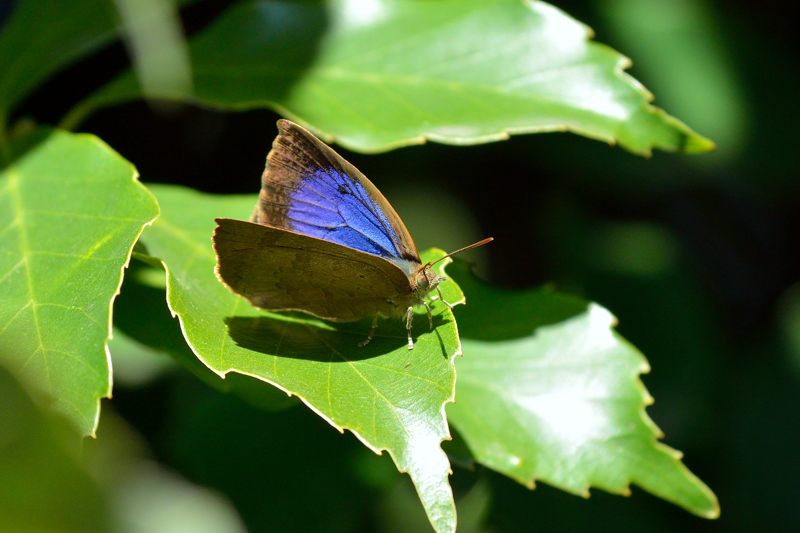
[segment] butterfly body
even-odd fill
[[[225,285],[257,307],[273,311],[301,311],[330,321],[347,322],[373,316],[373,332],[378,317],[387,318],[405,316],[408,333],[408,346],[412,349],[411,326],[414,305],[424,305],[430,314],[430,308],[425,298],[443,279],[434,273],[430,264],[422,264],[414,242],[399,216],[373,184],[352,165],[306,130],[287,120],[279,120],[279,133],[268,156],[258,202],[250,222],[220,218],[213,237],[217,260],[216,274]]]

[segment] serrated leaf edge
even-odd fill
[[[712,509],[708,512],[698,512],[679,505],[677,506],[695,515],[710,519],[718,518],[720,514],[719,502],[713,491],[682,462],[683,453],[669,446],[661,440],[665,435],[648,414],[646,408],[656,402],[641,379],[642,375],[648,374],[651,370],[650,364],[642,352],[618,333],[615,328],[619,321],[616,316],[603,306],[593,302],[588,302],[587,311],[594,307],[608,314],[610,321],[607,327],[611,335],[639,358],[639,366],[632,376],[634,382],[634,386],[639,393],[641,400],[638,412],[639,419],[650,431],[649,444],[658,451],[663,453],[675,461],[675,466],[682,476],[691,482],[702,492],[712,504]],[[591,498],[591,490],[595,489],[612,494],[627,497],[632,495],[632,486],[636,486],[647,492],[651,492],[634,481],[633,476],[627,476],[626,480],[622,486],[613,489],[596,487],[591,482],[580,487],[568,487],[543,480],[535,474],[529,477],[503,474],[515,480],[530,490],[535,490],[538,481],[568,493],[587,499]],[[533,339],[542,333],[538,330],[534,333]],[[661,496],[653,495],[660,499],[665,499]],[[549,287],[549,291],[555,293],[553,289]]]
[[[570,132],[587,138],[604,142],[612,146],[620,144],[618,135],[606,135],[576,126],[561,124],[541,126],[502,128],[495,132],[475,136],[463,137],[426,132],[392,142],[365,147],[360,144],[347,141],[312,124],[280,103],[270,99],[253,99],[235,103],[221,103],[202,100],[191,95],[163,93],[151,96],[151,99],[185,103],[208,109],[240,111],[262,108],[271,108],[279,114],[309,129],[328,144],[336,143],[343,147],[356,152],[367,154],[381,153],[405,147],[422,145],[429,141],[456,146],[469,146],[507,140],[516,135],[558,132]],[[585,42],[618,56],[612,72],[615,77],[638,93],[642,98],[642,112],[655,116],[671,127],[679,131],[685,141],[682,146],[674,148],[659,148],[669,152],[678,152],[691,144],[691,149],[685,149],[686,153],[698,153],[712,151],[715,147],[714,143],[688,127],[685,123],[652,104],[654,95],[626,71],[633,65],[631,59],[609,46],[594,40],[595,34],[592,28],[576,19],[558,7],[542,0],[521,0],[530,10],[544,9],[558,13],[583,29]],[[73,127],[81,122],[97,108],[104,106],[103,99],[91,95],[68,112],[62,124]],[[651,157],[654,143],[642,148],[622,145],[628,151],[647,158]],[[138,98],[124,98],[115,104]],[[625,127],[625,121],[618,126]]]
[[[587,301],[587,311],[596,308],[608,314],[609,321],[607,328],[616,341],[624,345],[639,358],[639,365],[632,377],[642,400],[638,410],[639,418],[650,431],[650,445],[675,461],[677,470],[704,493],[713,508],[708,512],[697,512],[675,504],[688,512],[707,519],[717,519],[720,515],[720,504],[713,491],[682,462],[683,453],[669,446],[661,440],[665,435],[648,414],[646,408],[656,402],[640,377],[651,372],[651,367],[645,355],[615,330],[620,321],[612,312],[603,306],[594,302]],[[647,492],[651,491],[637,485],[629,475],[625,485],[616,490],[600,489],[590,483],[585,486],[574,489],[543,481],[542,482],[559,490],[587,499],[591,497],[591,489],[596,488],[607,493],[629,497],[633,494],[630,486],[634,485]],[[486,465],[486,467],[496,471],[518,482],[530,490],[535,490],[537,482],[542,480],[535,475],[529,477],[507,474]],[[559,293],[551,283],[538,289],[554,294],[560,294],[573,298],[575,297],[565,293]],[[487,286],[492,286],[475,274],[470,264],[466,270],[478,282]],[[538,327],[532,338],[541,335]],[[476,457],[475,462],[483,464]],[[655,496],[660,499],[665,499],[660,496]]]
[[[337,424],[329,417],[324,414],[313,404],[301,395],[289,391],[282,386],[263,376],[230,368],[223,371],[216,370],[208,363],[191,342],[185,328],[184,322],[180,314],[173,308],[171,284],[172,275],[166,262],[156,256],[146,256],[159,263],[164,270],[166,283],[166,303],[172,317],[177,318],[182,335],[186,343],[194,354],[209,370],[224,380],[229,373],[245,375],[268,384],[282,391],[289,397],[295,396],[312,411],[342,434],[347,430],[353,434],[361,443],[377,455],[383,455],[383,451],[387,451],[392,459],[398,471],[404,474],[408,474],[408,470],[400,465],[397,458],[388,448],[377,448],[355,429]],[[463,348],[454,314],[450,308],[442,311],[450,314],[457,338],[457,347],[453,354],[448,356],[448,362],[453,368],[453,378],[449,397],[440,405],[439,413],[446,429],[446,434],[438,441],[439,451],[446,456],[441,444],[447,440],[453,440],[446,414],[446,405],[455,401],[455,394],[457,374],[455,367],[455,358],[463,355]],[[445,266],[452,263],[452,259],[448,257],[439,263],[439,273],[443,274]],[[465,304],[466,299],[462,290],[462,295],[460,299],[454,302],[450,302],[452,306]],[[452,505],[452,516],[456,519],[456,510],[454,501],[451,497]],[[452,476],[452,466],[448,473]],[[435,248],[433,250],[444,253],[440,250]],[[415,490],[418,486],[414,482]]]
[[[97,398],[97,407],[91,432],[87,436],[96,439],[96,430],[98,429],[102,398],[111,399],[113,391],[113,367],[109,343],[113,336],[113,317],[114,303],[121,290],[124,281],[125,271],[129,265],[133,254],[133,250],[146,228],[152,225],[160,217],[160,207],[155,196],[139,179],[140,175],[135,166],[96,135],[85,133],[81,134],[71,134],[76,137],[83,138],[93,142],[129,167],[131,171],[131,179],[135,185],[141,189],[146,197],[151,200],[156,212],[154,216],[142,224],[128,248],[127,255],[123,264],[120,268],[118,281],[114,292],[109,302],[108,331],[103,346],[108,368],[108,384],[106,395]]]
[[[113,389],[113,369],[109,343],[113,336],[113,313],[114,303],[121,290],[125,271],[129,264],[133,253],[133,248],[138,241],[145,229],[156,221],[160,214],[159,205],[154,195],[139,181],[139,174],[134,165],[127,160],[96,135],[85,133],[76,134],[54,128],[55,132],[68,136],[76,140],[85,140],[96,145],[107,155],[117,160],[130,169],[130,178],[135,187],[139,187],[145,197],[149,199],[155,209],[154,216],[142,223],[131,242],[124,261],[120,268],[118,280],[114,291],[109,300],[107,333],[102,347],[106,362],[108,373],[105,390],[96,400],[93,418],[89,432],[83,435],[96,439],[96,433],[99,423],[102,398],[111,399]]]

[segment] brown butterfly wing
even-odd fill
[[[217,258],[216,274],[233,291],[245,297],[255,306],[273,311],[288,310],[302,311],[327,320],[346,322],[376,315],[391,316],[403,312],[414,300],[408,277],[399,267],[382,258],[312,237],[255,223],[218,217],[213,239]]]

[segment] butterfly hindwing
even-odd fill
[[[217,275],[233,291],[244,296],[255,306],[271,310],[296,310],[303,311],[324,319],[347,322],[378,314],[392,316],[406,309],[414,300],[408,277],[394,264],[381,258],[316,238],[251,222],[219,218],[213,238],[217,259]]]
[[[413,272],[420,264],[419,255],[413,240],[396,212],[372,183],[352,165],[305,129],[287,120],[278,120],[279,134],[273,144],[262,179],[262,187],[258,206],[253,218],[255,222],[287,230],[337,244],[390,261],[407,273]]]

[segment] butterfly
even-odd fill
[[[268,155],[258,202],[249,222],[217,217],[213,240],[217,261],[215,272],[223,284],[258,308],[273,311],[299,311],[333,322],[348,322],[372,317],[370,332],[361,346],[366,345],[374,336],[379,318],[405,317],[409,349],[413,349],[412,326],[414,306],[421,305],[426,308],[431,329],[432,321],[429,295],[433,292],[444,303],[439,285],[445,279],[434,272],[432,266],[443,259],[422,264],[414,241],[399,216],[380,192],[359,170],[304,128],[288,120],[282,119],[277,122],[279,132]],[[446,256],[491,242],[488,238]]]

